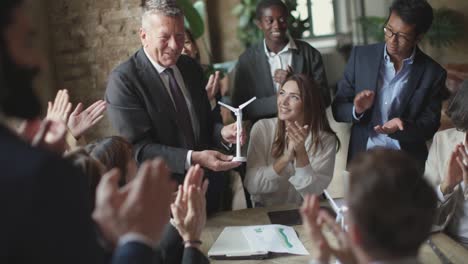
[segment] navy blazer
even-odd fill
[[[401,107],[392,111],[389,115],[389,120],[398,117],[404,122],[404,130],[388,135],[392,138],[398,140],[402,149],[417,159],[423,168],[428,153],[426,145],[426,141],[431,139],[439,127],[440,123],[441,107],[442,96],[445,89],[446,71],[436,62],[416,47],[416,52],[409,79],[403,91]],[[332,104],[333,115],[336,121],[353,123],[352,127],[348,153],[348,161],[352,159],[357,153],[365,151],[369,135],[369,131],[373,128],[371,123],[374,106],[366,111],[360,120],[355,120],[352,115],[353,101],[356,94],[366,89],[376,91],[380,68],[382,64],[385,43],[372,44],[374,45],[358,46],[353,49],[345,70],[343,78],[339,81],[337,94]]]

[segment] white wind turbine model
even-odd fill
[[[246,161],[246,157],[242,157],[241,154],[241,144],[240,139],[241,141],[242,121],[242,109],[252,102],[257,98],[255,97],[254,97],[242,104],[237,108],[235,108],[219,101],[218,103],[223,106],[227,108],[231,111],[236,115],[237,119],[236,124],[237,122],[237,127],[236,148],[236,155],[233,159],[233,161],[240,162],[244,162]]]

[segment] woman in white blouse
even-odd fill
[[[331,181],[333,174],[338,138],[331,128],[327,120],[325,107],[317,84],[304,75],[296,74],[287,79],[279,90],[277,96],[278,118],[258,120],[251,130],[250,141],[247,157],[247,169],[244,183],[251,196],[254,207],[270,206],[285,204],[301,204],[303,196],[307,194],[321,194]]]
[[[465,81],[455,95],[449,102],[447,113],[456,128],[444,130],[436,133],[433,140],[426,163],[425,172],[426,176],[434,186],[439,200],[439,206],[435,224],[441,229],[445,231],[468,249],[468,156],[467,152],[468,146],[468,81]]]

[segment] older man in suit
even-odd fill
[[[184,43],[184,17],[182,11],[176,6],[175,1],[165,0],[150,0],[145,3],[140,34],[143,47],[130,58],[112,71],[108,81],[105,98],[108,103],[108,114],[114,128],[134,145],[137,162],[160,156],[166,160],[176,179],[181,182],[185,171],[194,163],[215,172],[209,172],[210,186],[208,193],[208,206],[210,211],[217,210],[218,205],[227,177],[220,172],[239,166],[240,163],[232,161],[232,157],[210,149],[225,143],[234,143],[236,138],[236,124],[223,127],[219,111],[212,112],[205,89],[206,81],[201,67],[196,61],[185,55],[181,55]]]
[[[3,205],[0,225],[0,263],[105,263],[105,254],[98,242],[96,228],[92,221],[90,208],[87,200],[89,191],[86,178],[59,156],[46,150],[32,147],[22,140],[3,124],[7,116],[29,119],[36,118],[40,111],[40,104],[32,88],[33,80],[39,69],[40,62],[31,40],[31,33],[34,29],[25,9],[27,1],[17,0],[6,0],[0,2],[0,72],[5,76],[0,85],[0,175],[0,201]],[[155,252],[153,248],[161,235],[163,227],[169,216],[169,206],[171,193],[162,191],[160,195],[156,210],[158,214],[130,211],[125,212],[110,205],[110,199],[106,199],[96,207],[96,221],[109,232],[101,232],[106,238],[108,233],[113,233],[112,240],[117,245],[113,263],[130,263],[129,259],[139,259],[141,263],[153,263]],[[150,169],[139,181],[145,179],[150,186],[161,185],[162,189],[170,187],[168,175],[160,170],[165,168],[159,164],[157,169]],[[156,190],[128,188],[135,198],[142,198],[139,205],[151,211],[155,209],[154,201],[148,195]],[[99,195],[107,197],[117,194],[111,187]],[[126,198],[121,201],[128,206],[136,205]],[[135,234],[152,242],[148,243],[136,238]],[[120,213],[109,218],[110,211]],[[151,218],[156,221],[149,225],[147,218]]]
[[[331,102],[325,71],[320,53],[306,42],[292,38],[287,35],[287,21],[289,14],[287,6],[280,0],[261,0],[256,7],[256,24],[264,35],[264,39],[248,48],[240,57],[236,66],[234,87],[232,99],[234,105],[239,105],[256,95],[257,99],[244,109],[244,115],[247,120],[255,121],[259,119],[274,117],[277,113],[276,94],[280,86],[285,80],[288,74],[295,73],[302,73],[319,83],[323,100],[327,108]]]
[[[57,154],[39,147],[33,147],[19,137],[4,124],[7,117],[34,119],[40,114],[40,104],[33,90],[33,80],[40,68],[39,55],[31,43],[31,33],[35,30],[26,10],[28,0],[2,0],[0,4],[0,78],[0,100],[0,201],[2,205],[2,216],[0,220],[0,263],[122,263],[208,263],[206,257],[198,250],[200,234],[206,218],[203,203],[203,196],[201,175],[196,168],[186,178],[184,199],[178,199],[171,208],[188,208],[188,214],[174,213],[174,225],[167,225],[174,187],[165,164],[160,160],[148,161],[143,164],[134,180],[121,191],[118,187],[119,174],[116,169],[104,175],[98,188],[95,208],[92,217],[88,199],[89,187],[87,178]],[[54,137],[54,131],[50,129],[50,121],[46,121],[37,134],[44,147],[64,139],[64,129],[60,137]],[[106,241],[113,250],[110,261],[101,242]],[[192,204],[197,205],[198,210],[193,211]]]
[[[422,169],[428,153],[425,142],[433,137],[440,124],[441,103],[446,77],[446,71],[437,63],[419,49],[418,45],[432,24],[433,14],[432,7],[424,0],[397,0],[392,3],[389,16],[384,28],[385,38],[385,43],[357,47],[353,49],[342,80],[338,84],[338,91],[332,105],[333,115],[338,122],[353,122],[348,157],[349,161],[358,153],[377,146],[404,150],[417,159]]]

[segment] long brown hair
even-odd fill
[[[300,94],[302,102],[303,123],[302,126],[308,125],[308,133],[311,133],[312,139],[312,143],[310,147],[314,148],[313,153],[315,153],[320,145],[321,148],[320,135],[321,131],[334,135],[338,143],[338,148],[339,150],[340,143],[335,133],[330,126],[326,114],[326,108],[317,83],[304,74],[293,74],[292,76],[288,77],[282,85],[289,81],[293,81],[297,84]],[[283,153],[286,147],[286,128],[285,121],[281,120],[278,117],[275,139],[272,148],[272,156],[275,158],[279,158]]]

